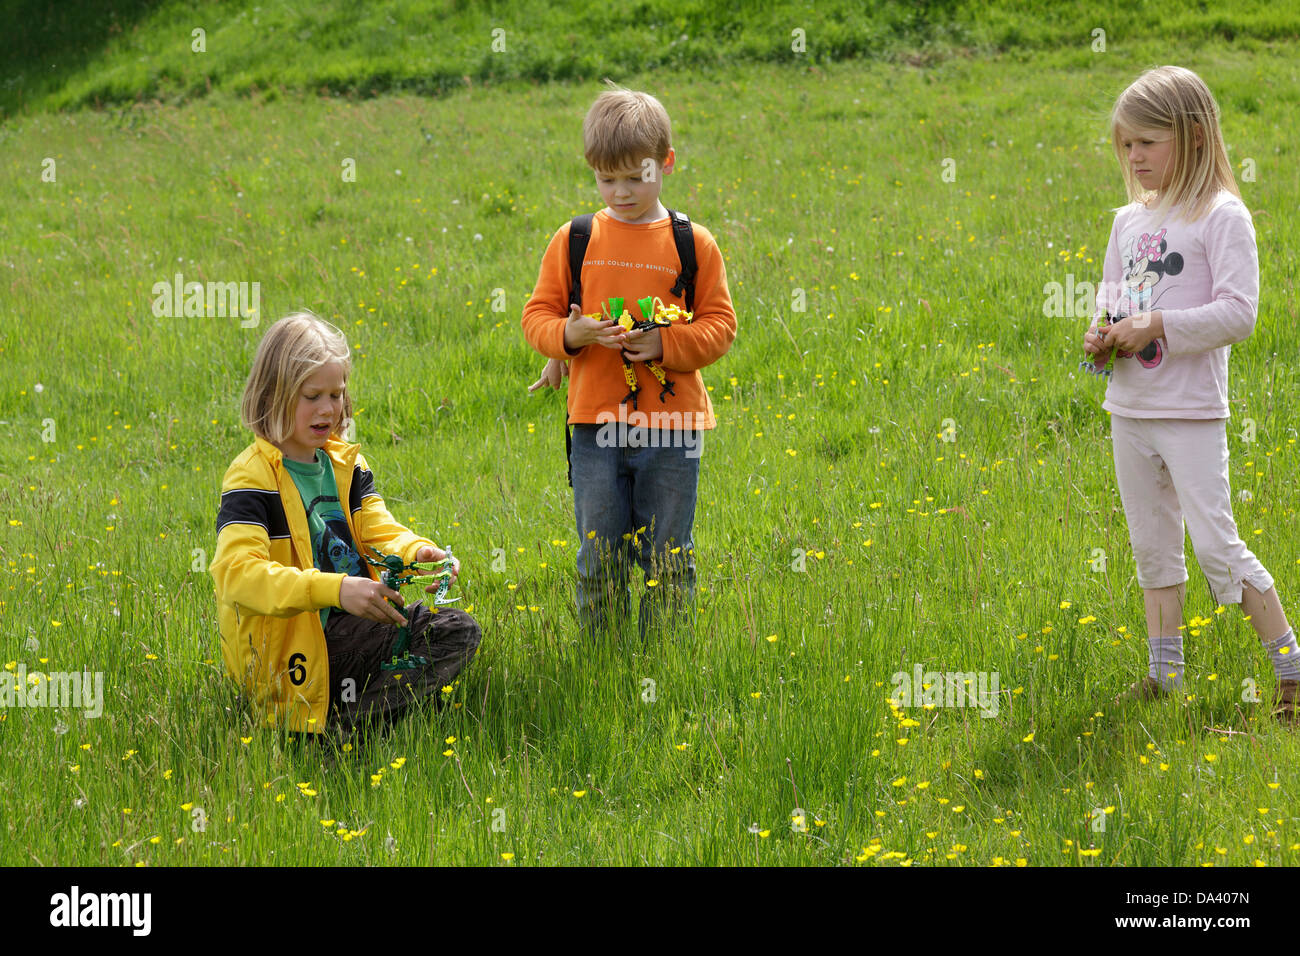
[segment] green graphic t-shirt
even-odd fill
[[[283,461],[301,495],[309,526],[315,567],[324,572],[366,577],[361,560],[355,548],[340,502],[332,463],[323,449],[316,449],[316,463],[309,464],[292,460],[286,457]],[[323,608],[320,612],[322,627],[326,626],[331,608]]]

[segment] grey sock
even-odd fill
[[[1181,687],[1184,672],[1183,639],[1181,635],[1161,637],[1148,637],[1149,655],[1149,664],[1148,677],[1158,680],[1164,689],[1173,689]]]
[[[1297,645],[1293,627],[1283,635],[1275,640],[1262,642],[1272,661],[1277,679],[1300,680],[1300,649]]]

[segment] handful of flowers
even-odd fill
[[[1107,377],[1112,374],[1117,350],[1112,348],[1109,356],[1104,366],[1095,363],[1092,355],[1085,352],[1085,359],[1080,364],[1080,369],[1090,374]],[[1118,319],[1107,313],[1102,323],[1098,327],[1098,335],[1104,339],[1107,327]]]

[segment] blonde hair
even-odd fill
[[[627,90],[610,83],[611,89],[601,94],[588,111],[583,123],[584,155],[589,165],[596,171],[611,171],[639,164],[647,156],[659,162],[666,160],[671,144],[672,133],[670,119],[662,104],[651,94]]]
[[[1163,216],[1176,206],[1183,206],[1187,220],[1196,221],[1208,212],[1216,194],[1223,189],[1241,198],[1227,156],[1220,125],[1220,109],[1208,88],[1197,74],[1185,68],[1167,65],[1148,70],[1122,92],[1111,111],[1110,128],[1114,149],[1121,166],[1129,200],[1148,206]],[[1174,171],[1168,185],[1157,195],[1144,189],[1137,180],[1123,153],[1124,133],[1133,134],[1145,130],[1172,132]],[[1199,126],[1202,134],[1201,146],[1196,146],[1196,130]]]
[[[273,324],[260,341],[241,400],[241,422],[257,435],[279,446],[293,433],[296,406],[302,386],[321,367],[336,361],[343,366],[345,378],[342,408],[339,420],[332,425],[331,434],[338,438],[352,417],[352,402],[346,387],[346,379],[351,373],[350,350],[343,332],[308,311],[300,311],[285,317]]]

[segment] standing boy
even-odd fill
[[[627,574],[633,559],[641,566],[648,588],[637,621],[642,638],[663,607],[670,608],[669,626],[694,623],[695,574],[692,537],[703,431],[715,427],[712,405],[698,370],[724,356],[736,335],[736,318],[727,287],[723,258],[711,234],[679,213],[670,214],[659,200],[663,177],[671,174],[675,160],[669,117],[659,101],[648,94],[617,89],[599,95],[584,121],[584,153],[606,207],[593,216],[578,218],[557,230],[544,255],[536,287],[524,310],[522,324],[528,344],[550,360],[541,378],[558,388],[564,361],[571,362],[567,421],[573,428],[570,464],[579,539],[577,599],[580,626],[589,635],[628,613]],[[692,313],[665,324],[649,325],[654,316],[674,315],[673,305]],[[628,329],[617,322],[624,310],[645,328]]]

